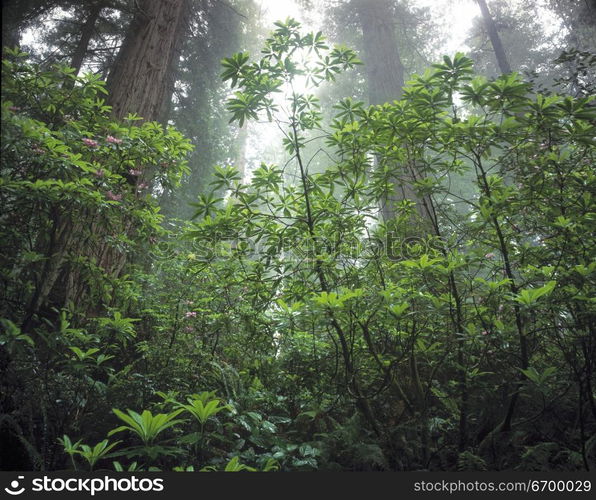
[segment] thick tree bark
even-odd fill
[[[178,17],[177,24],[175,28],[175,39],[166,76],[167,80],[161,107],[155,119],[166,126],[172,111],[172,99],[175,89],[175,84],[179,76],[179,68],[180,56],[182,51],[184,36],[188,28],[188,20],[192,14],[191,0],[183,0],[182,11]]]
[[[505,52],[497,29],[491,14],[485,0],[476,0],[480,8],[482,15],[484,24],[495,54],[499,68],[502,74],[506,74],[511,73],[511,68]]]
[[[134,112],[145,120],[159,120],[168,109],[164,104],[164,100],[170,98],[172,87],[169,73],[175,69],[179,53],[177,49],[180,37],[184,34],[184,24],[182,19],[188,0],[139,0],[136,4],[138,9],[128,30],[114,66],[109,76],[107,84],[109,95],[108,102],[112,107],[113,118],[121,119]],[[127,254],[100,236],[107,234],[109,229],[98,223],[94,233],[99,236],[95,243],[88,241],[82,242],[80,252],[88,257],[111,278],[118,278],[124,270],[127,263]],[[86,282],[80,279],[75,269],[64,268],[63,288],[55,291],[58,296],[57,301],[74,298],[82,304],[88,293]],[[125,215],[119,231],[132,237],[134,232],[133,221]],[[101,305],[87,304],[87,315],[99,314],[102,309]],[[151,174],[148,170],[143,178],[139,177],[136,182],[151,182]]]
[[[163,103],[168,89],[168,72],[171,68],[171,62],[175,55],[175,51],[180,33],[180,19],[185,9],[185,0],[138,0],[138,8],[113,68],[107,80],[109,95],[108,104],[112,106],[112,113],[115,118],[122,118],[131,113],[135,113],[145,120],[157,120],[163,109]]]
[[[166,122],[170,111],[169,103],[174,89],[174,74],[177,68],[180,55],[180,44],[186,28],[185,23],[189,5],[188,0],[137,0],[137,9],[113,68],[107,80],[108,104],[112,106],[112,114],[114,118],[121,119],[134,112],[147,121],[157,121]],[[98,263],[110,276],[119,277],[125,267],[128,255],[106,244],[98,252]],[[131,234],[134,229],[131,220],[124,220],[122,231],[126,234]],[[151,184],[152,180],[150,171],[146,171],[144,176],[137,177],[137,183],[144,182]]]

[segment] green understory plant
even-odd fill
[[[293,382],[286,395],[300,387],[304,403],[333,388],[337,392],[336,413],[345,422],[356,412],[377,443],[375,463],[393,469],[457,468],[457,457],[467,450],[495,469],[520,460],[523,450],[512,429],[519,427],[531,443],[533,425],[548,426],[547,410],[563,394],[576,394],[562,405],[584,423],[573,439],[587,469],[592,459],[586,447],[596,416],[591,384],[595,348],[590,319],[595,309],[589,291],[594,285],[594,243],[584,238],[596,218],[594,199],[594,98],[538,93],[516,73],[489,80],[473,73],[471,60],[461,54],[449,57],[408,82],[401,100],[369,107],[350,98],[341,99],[328,122],[312,88],[359,63],[354,53],[343,47],[329,48],[320,34],[301,34],[298,22],[287,20],[266,40],[259,60],[242,53],[225,59],[223,77],[236,92],[227,105],[235,122],[267,118],[279,128],[288,161],[282,165],[262,163],[245,184],[232,166],[218,169],[213,193],[198,200],[196,221],[186,235],[200,251],[188,268],[220,272],[224,264],[235,269],[218,288],[237,293],[228,310],[259,320],[259,339],[275,348],[276,367]],[[398,187],[404,193],[390,218],[382,207]],[[565,382],[545,376],[554,371],[572,374]],[[543,411],[535,414],[530,410],[538,400]],[[482,409],[495,406],[503,410],[489,414]],[[278,380],[267,376],[265,386]],[[228,199],[217,195],[227,188]]]
[[[78,469],[73,455],[79,455],[87,461],[90,471],[92,471],[99,460],[110,457],[110,451],[122,441],[118,441],[111,443],[106,439],[103,440],[92,447],[86,444],[82,444],[81,439],[74,444],[66,434],[58,440],[64,448],[64,452],[69,455],[75,471]]]
[[[180,450],[176,447],[157,442],[157,437],[164,431],[178,424],[186,422],[182,419],[175,418],[182,413],[184,409],[179,409],[169,413],[160,413],[153,415],[149,410],[145,410],[140,414],[132,410],[128,409],[126,414],[119,410],[114,408],[113,413],[126,424],[113,429],[108,434],[108,436],[127,430],[138,436],[142,442],[142,446],[134,446],[126,454],[132,456],[139,455],[152,460],[156,459],[158,455],[166,455],[180,453]]]

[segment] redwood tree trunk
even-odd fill
[[[95,29],[95,26],[100,15],[103,5],[100,1],[91,5],[86,19],[81,28],[81,36],[71,60],[70,66],[76,69],[75,76],[79,73],[84,59],[88,49],[91,38]]]
[[[496,57],[499,68],[502,74],[511,73],[511,68],[505,52],[497,29],[491,14],[485,0],[476,0],[479,6],[482,14],[484,24],[491,43]]]
[[[109,92],[108,104],[112,106],[112,114],[114,118],[121,119],[134,112],[146,121],[160,120],[170,107],[164,105],[164,101],[170,98],[173,87],[170,73],[175,70],[179,56],[179,42],[185,31],[184,14],[189,0],[139,0],[135,3],[137,9],[107,82],[107,88]],[[125,268],[128,255],[105,241],[96,248],[87,248],[88,253],[95,256],[97,264],[105,273],[114,278],[119,277]],[[124,216],[120,232],[131,235],[134,229],[132,221]],[[151,172],[147,170],[144,177],[139,176],[136,181],[151,183]],[[84,290],[67,290],[66,296],[74,294],[80,298],[84,294]],[[99,232],[108,230],[100,227]]]
[[[172,59],[177,55],[175,50],[181,33],[180,20],[184,11],[185,0],[138,0],[138,8],[112,70],[107,81],[109,95],[108,104],[112,106],[112,113],[115,118],[123,118],[130,113],[135,113],[145,120],[158,120],[168,88],[168,73],[172,66]]]
[[[404,68],[400,57],[395,30],[395,22],[394,13],[389,0],[355,0],[356,8],[362,31],[365,56],[365,67],[369,90],[369,104],[381,104],[401,98],[404,81]]]
[[[369,104],[376,105],[392,102],[401,98],[403,93],[404,79],[404,67],[401,60],[395,29],[395,15],[391,0],[353,0],[362,31],[364,51],[364,61],[368,84]],[[392,192],[388,194],[381,207],[383,218],[386,221],[394,217],[396,213],[396,204],[405,199],[409,199],[415,202],[418,214],[424,219],[430,218],[424,200],[420,199],[414,191],[412,185],[418,175],[411,166],[401,165],[394,165],[395,175],[392,180],[394,187]],[[375,160],[375,168],[379,167],[379,163]]]
[[[179,76],[179,67],[180,57],[184,40],[184,36],[188,27],[188,20],[192,14],[191,4],[190,0],[183,0],[182,11],[178,17],[177,23],[175,29],[175,37],[166,77],[167,79],[165,90],[161,106],[155,119],[164,125],[168,123],[172,110],[172,99],[175,89],[175,84]]]

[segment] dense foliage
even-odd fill
[[[227,104],[233,122],[267,119],[278,125],[289,160],[285,165],[261,164],[246,181],[233,166],[214,167],[212,191],[199,195],[195,216],[183,229],[169,229],[156,208],[155,197],[183,175],[188,144],[178,132],[155,123],[113,122],[102,100],[103,84],[92,76],[74,77],[67,68],[38,69],[16,54],[3,62],[1,201],[2,302],[0,427],[3,439],[13,447],[12,467],[43,469],[86,468],[189,470],[584,470],[596,466],[594,283],[596,279],[594,154],[596,113],[592,98],[539,92],[515,73],[488,80],[473,73],[471,60],[458,53],[411,79],[400,101],[369,107],[346,96],[333,107],[334,119],[326,126],[314,88],[361,63],[353,51],[343,46],[329,47],[321,33],[303,34],[297,21],[278,22],[257,60],[242,52],[223,60],[223,77],[235,89]],[[384,221],[382,208],[397,182],[410,195],[399,202],[396,217]],[[306,146],[330,162],[324,172],[312,172]]]

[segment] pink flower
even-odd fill
[[[142,171],[138,169],[131,169],[127,172],[132,176],[138,176],[142,174]]]
[[[197,313],[194,311],[189,311],[185,313],[185,317],[187,318],[196,317]]]
[[[86,146],[93,148],[95,148],[99,146],[98,142],[97,142],[94,140],[87,138],[83,138],[82,141]]]
[[[21,110],[21,108],[17,106],[10,106],[8,109],[13,112],[17,112]]]
[[[114,194],[111,190],[106,193],[106,197],[111,200],[114,201],[120,201],[122,198],[122,194]]]
[[[123,142],[122,139],[117,138],[110,135],[109,135],[106,138],[107,143],[120,144]]]
[[[101,178],[105,176],[105,171],[103,169],[99,169],[93,173],[93,174],[99,178]]]
[[[148,184],[146,183],[141,183],[137,186],[138,190],[143,190],[147,188],[148,188]]]
[[[485,330],[480,333],[484,336],[490,335],[489,334],[489,332]]]
[[[485,254],[485,258],[490,259],[494,258],[495,256],[496,255],[492,252],[488,252],[490,253]]]

